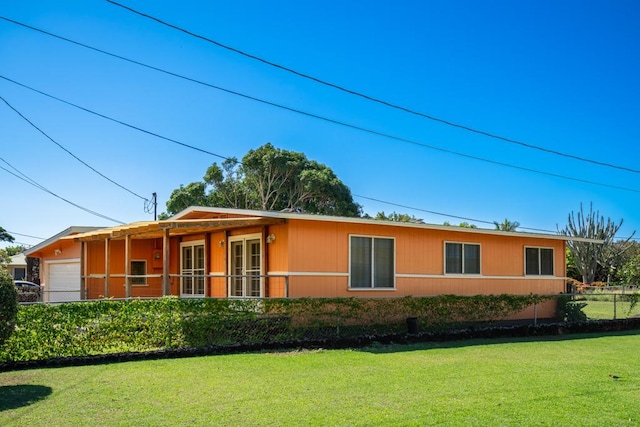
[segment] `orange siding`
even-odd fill
[[[290,219],[286,223],[274,225],[176,237],[170,238],[170,274],[180,274],[180,242],[205,241],[208,271],[206,295],[225,298],[228,294],[226,277],[220,277],[228,274],[228,237],[259,233],[263,235],[262,243],[264,267],[263,273],[271,276],[265,280],[265,297],[285,297],[287,282],[283,275],[288,276],[288,297],[316,296],[321,297],[397,297],[407,295],[459,294],[464,295],[512,293],[517,294],[550,294],[564,292],[565,260],[564,241],[531,237],[460,232],[454,227],[449,230],[434,230],[378,224],[345,223]],[[396,288],[389,290],[349,290],[349,235],[391,237],[395,239],[395,260]],[[445,242],[475,243],[481,246],[481,275],[444,275],[444,248]],[[87,252],[85,276],[96,275],[86,281],[91,299],[104,295],[104,280],[95,276],[104,275],[104,241],[86,242]],[[527,246],[553,248],[555,256],[555,277],[524,276],[524,250]],[[154,253],[162,253],[162,239],[133,239],[131,243],[131,260],[147,260],[147,274],[162,274],[162,259],[154,258]],[[114,240],[110,242],[111,263],[109,297],[124,297],[124,240]],[[132,286],[132,296],[158,296],[162,294],[160,278],[148,279],[148,286]],[[180,295],[180,279],[174,276],[171,281],[171,293]],[[276,237],[272,243],[266,243],[265,239],[270,233]]]
[[[456,232],[452,230],[432,230],[372,224],[326,223],[317,221],[291,220],[289,224],[289,248],[296,248],[289,251],[290,297],[317,296],[352,296],[383,297],[413,295],[457,294],[464,295],[513,293],[518,294],[538,293],[543,295],[564,292],[564,242],[560,240],[478,234]],[[395,237],[396,265],[396,290],[348,290],[349,254],[349,235]],[[475,243],[481,246],[481,275],[444,275],[444,248],[445,242]],[[524,276],[524,251],[527,246],[553,248],[555,257],[555,277]]]

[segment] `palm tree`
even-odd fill
[[[520,223],[516,221],[509,221],[506,217],[505,220],[501,223],[500,223],[496,221],[493,222],[496,230],[507,231],[516,231],[516,230],[520,225]]]

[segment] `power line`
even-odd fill
[[[144,197],[127,188],[108,177],[94,168],[67,149],[56,141],[30,120],[26,117],[6,100],[4,97],[0,96],[0,100],[1,100],[10,108],[24,120],[48,139],[64,151],[66,152],[82,164],[111,183],[137,197],[147,202],[149,201]]]
[[[16,235],[20,236],[25,237],[42,240],[45,240],[45,238],[35,236],[24,234],[6,230],[8,231],[6,232],[12,235]]]
[[[4,20],[77,45],[119,59],[150,69],[211,88],[217,90],[298,114],[379,136],[396,140],[455,155],[504,166],[558,178],[599,186],[638,193],[640,190],[633,189],[565,176],[563,175],[544,172],[529,168],[518,166],[470,155],[404,138],[376,131],[329,118],[272,102],[218,86],[199,80],[188,77],[134,60],[57,35],[1,16]],[[0,77],[4,79],[44,95],[80,109],[154,136],[209,154],[228,160],[227,158],[153,133],[92,111],[30,87],[3,76]]]
[[[405,138],[381,132],[314,114],[281,105],[225,89],[219,89],[226,92],[234,94],[266,104],[310,117],[345,127],[378,136],[398,141],[449,154],[497,165],[538,174],[572,181],[614,189],[636,193],[640,193],[640,190],[609,184],[602,183],[538,170],[497,161],[477,156],[471,155]],[[229,158],[158,134],[110,117],[49,94],[4,76],[0,74],[0,78],[50,98],[122,125],[176,144],[227,160],[231,160]],[[211,85],[205,84],[210,87],[219,88]]]
[[[439,150],[475,159],[509,167],[513,167],[536,173],[540,173],[560,178],[569,179],[590,184],[599,185],[626,191],[638,192],[637,190],[571,178],[516,166],[493,161],[427,145],[381,133],[345,123],[277,104],[217,86],[201,81],[187,77],[133,60],[63,37],[48,32],[1,16],[1,19],[80,46],[144,67],[218,90],[300,114],[374,134]],[[162,139],[208,154],[230,161],[230,158],[213,153],[203,149],[186,144],[140,128],[95,112],[32,88],[5,77],[0,76],[6,80],[59,101],[123,125]],[[494,223],[476,219],[440,213],[384,201],[363,196],[355,196],[392,205],[459,219],[490,224]],[[537,231],[552,232],[554,231],[523,227],[519,228]],[[368,97],[365,95],[353,93],[360,96]],[[373,99],[377,102],[385,102]],[[395,106],[394,108],[404,108]],[[441,119],[431,118],[435,120]],[[601,162],[593,162],[599,164]]]
[[[111,121],[168,141],[195,150],[220,158],[227,160],[235,160],[232,158],[224,156],[175,140],[121,121],[74,104],[10,79],[0,75],[0,77],[27,89],[31,90],[58,101]],[[450,218],[454,218],[466,221],[493,225],[493,222],[474,218],[455,215],[413,207],[366,196],[354,194],[355,197],[389,205],[413,210]],[[549,233],[556,233],[556,231],[520,226],[519,229]],[[149,209],[152,204],[146,204],[144,209]],[[500,164],[499,162],[495,162],[485,159],[478,159],[490,162]],[[506,166],[520,168],[512,165],[503,164]],[[637,190],[625,189],[625,190],[638,192]],[[606,184],[602,184],[595,183],[593,184],[609,186]],[[544,173],[544,172],[530,170],[533,172]],[[467,156],[467,155],[453,152],[456,154]],[[467,157],[475,158],[472,155]]]
[[[0,168],[6,172],[43,191],[48,193],[53,196],[69,204],[86,212],[104,219],[120,224],[124,224],[124,222],[114,219],[84,207],[58,195],[35,181],[16,168],[4,159],[0,157],[0,161],[4,162],[6,164],[16,172],[13,172],[0,165]]]
[[[327,81],[287,67],[221,43],[150,15],[111,0],[106,1],[140,16],[141,16],[178,31],[251,59],[315,82],[364,99],[398,110],[418,116],[453,127],[505,142],[548,153],[584,162],[640,174],[640,170],[591,159],[547,148],[506,137],[458,123],[443,119],[386,101]]]
[[[379,199],[361,195],[353,194],[354,197],[398,207],[431,214],[450,218],[454,218],[459,219],[465,221],[471,221],[477,223],[495,225],[494,222],[467,217],[448,214],[424,209],[396,203],[386,201]],[[551,233],[557,233],[554,231],[542,229],[532,228],[522,226],[518,226],[519,229]]]
[[[226,160],[231,160],[224,156],[216,154],[207,150],[184,143],[177,140],[166,137],[114,118],[105,115],[73,103],[62,99],[8,78],[4,76],[0,75],[1,78],[15,84],[70,106],[105,119],[141,132],[167,141],[182,146]]]

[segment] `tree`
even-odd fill
[[[11,254],[5,249],[0,249],[0,270],[3,270],[3,265],[7,264],[10,260]],[[3,227],[0,227],[0,241],[13,242],[15,238],[9,234]]]
[[[7,232],[4,228],[0,227],[0,241],[14,242],[14,237]]]
[[[409,222],[422,224],[424,223],[423,219],[417,218],[412,215],[396,213],[395,211],[387,215],[382,211],[377,213],[374,219],[379,220],[383,220],[399,222]]]
[[[457,226],[464,228],[477,228],[477,226],[473,224],[466,222],[462,222]],[[455,225],[450,223],[447,221],[446,220],[443,224],[443,225],[448,226],[455,226]]]
[[[622,225],[623,219],[617,225],[609,218],[605,219],[598,211],[594,211],[591,204],[588,213],[584,213],[582,203],[577,215],[572,211],[568,217],[568,223],[564,229],[558,230],[560,234],[571,237],[601,241],[602,243],[574,240],[570,240],[566,243],[571,252],[575,267],[582,277],[582,282],[586,284],[593,283],[599,271],[610,270],[612,263],[620,253],[624,252],[629,246],[629,242],[635,233],[635,231],[628,238],[614,243],[615,236]]]
[[[506,217],[505,220],[501,223],[500,223],[496,221],[493,222],[496,230],[507,231],[516,231],[516,230],[520,225],[520,223],[516,221],[509,221]]]
[[[18,308],[18,297],[16,288],[11,277],[5,269],[0,266],[0,346],[8,339],[15,329],[15,324]]]
[[[173,191],[167,203],[167,213],[174,214],[192,205],[267,210],[300,209],[310,213],[345,216],[360,216],[361,206],[354,202],[349,188],[339,180],[333,171],[327,166],[308,159],[304,154],[276,148],[268,143],[258,148],[250,151],[238,162],[236,158],[227,159],[220,165],[214,163],[207,169],[202,182],[196,182],[180,187]]]

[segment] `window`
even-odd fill
[[[147,285],[146,278],[146,260],[140,261],[131,261],[131,276],[142,276],[140,277],[131,277],[130,281],[131,285]]]
[[[525,249],[525,275],[554,275],[554,251],[550,248],[533,248],[529,247]]]
[[[16,267],[14,270],[13,279],[16,280],[26,280],[26,270],[25,268]]]
[[[480,244],[458,243],[447,243],[445,245],[445,274],[480,274]]]
[[[395,273],[394,268],[395,260],[394,239],[390,238],[382,238],[351,236],[350,241],[350,288],[394,288],[394,279]]]
[[[205,255],[204,244],[200,243],[196,244],[190,242],[181,244],[181,295],[186,297],[191,296],[204,296],[205,292]]]

